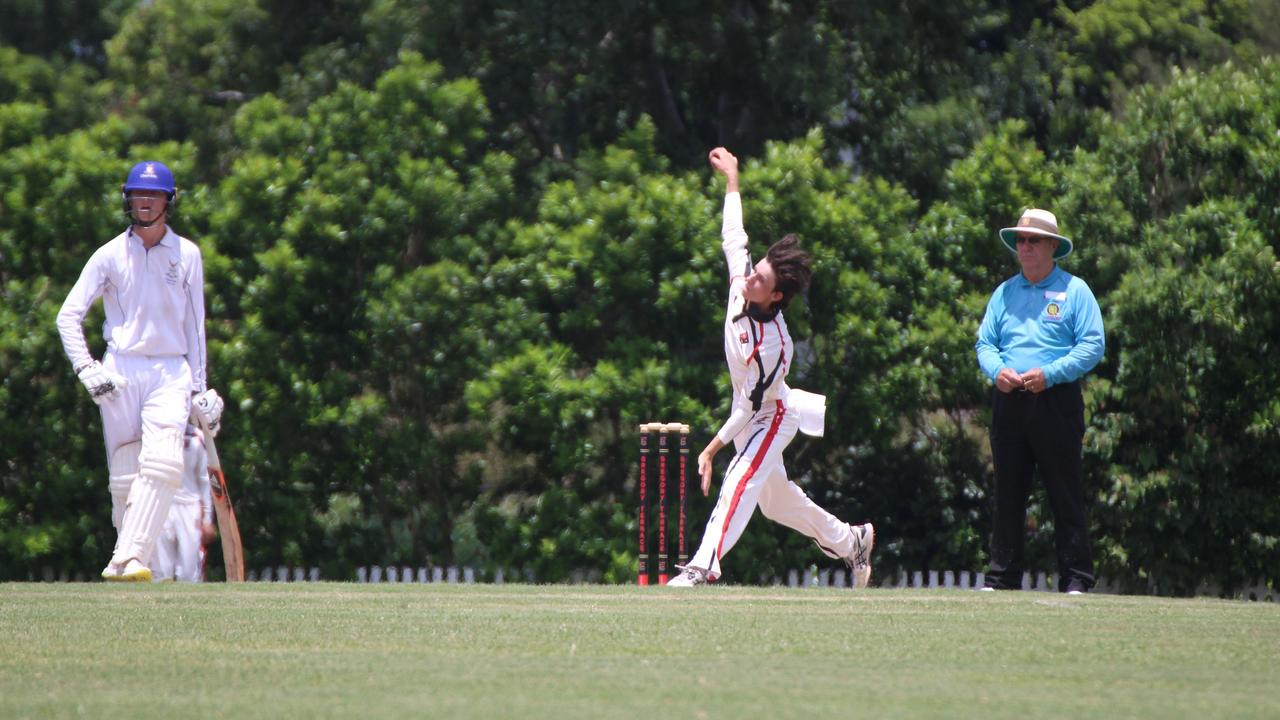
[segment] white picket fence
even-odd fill
[[[364,566],[357,568],[355,582],[362,583],[484,583],[502,584],[509,582],[535,583],[536,579],[532,572],[521,573],[511,570],[498,569],[491,577],[484,569],[453,566],[420,566],[416,568],[409,566]],[[246,582],[314,582],[322,580],[341,581],[350,581],[351,577],[337,578],[321,578],[318,566],[307,569],[299,567],[278,566],[246,571]],[[569,580],[575,584],[598,583],[603,579],[600,571],[575,571]]]
[[[355,581],[359,583],[485,583],[502,584],[510,582],[532,584],[538,581],[531,571],[522,572],[498,569],[491,576],[483,569],[454,566],[366,566],[357,568]],[[917,570],[901,573],[892,581],[886,582],[885,578],[873,578],[878,586],[896,588],[976,590],[984,585],[984,572],[943,570]],[[853,577],[843,569],[810,568],[789,570],[785,576],[761,577],[760,585],[799,587],[851,587]],[[352,578],[322,578],[318,566],[310,568],[279,566],[247,571],[247,581],[268,582],[316,582],[321,580],[348,581]],[[1056,576],[1043,572],[1025,572],[1020,586],[1026,591],[1057,592]],[[1242,600],[1273,602],[1280,600],[1280,595],[1265,582],[1259,582],[1237,591],[1232,596]],[[594,584],[603,581],[599,570],[580,570],[572,573],[569,582],[573,584]],[[1103,579],[1093,589],[1094,593],[1116,594],[1120,589]],[[1199,588],[1198,595],[1216,597],[1220,595],[1220,588],[1206,585]]]
[[[359,583],[536,583],[537,579],[531,571],[497,570],[491,576],[485,570],[462,566],[418,566],[365,566],[357,568],[355,581]],[[917,570],[901,573],[890,583],[880,576],[872,578],[879,587],[929,589],[959,589],[976,590],[984,585],[984,572]],[[759,578],[759,585],[798,587],[850,587],[853,579],[844,569],[822,569],[812,566],[805,569],[794,569],[781,576]],[[319,567],[292,567],[281,565],[246,571],[246,580],[252,582],[313,582],[326,581],[349,582],[351,577],[322,577]],[[1237,590],[1230,597],[1247,601],[1280,602],[1280,592],[1263,580]],[[1056,579],[1051,573],[1023,573],[1022,590],[1056,592]],[[55,572],[46,568],[39,578],[45,582],[83,582],[97,580],[82,573]],[[594,584],[602,582],[602,573],[597,570],[580,570],[572,573],[568,581],[572,584]],[[1102,578],[1091,592],[1117,595],[1121,589]],[[1197,596],[1221,597],[1221,588],[1206,584],[1197,589]]]

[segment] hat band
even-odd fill
[[[1033,217],[1022,217],[1019,222],[1016,230],[1031,229],[1037,230],[1055,235],[1059,234],[1056,225]]]

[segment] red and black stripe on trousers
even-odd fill
[[[765,459],[787,412],[784,405],[779,399],[773,408],[772,419],[767,429],[759,428],[754,431],[731,462],[725,474],[726,478],[732,477],[737,466],[750,455],[749,464],[736,484],[720,529],[720,540],[717,546],[715,557],[717,566],[723,554],[724,539],[728,535],[730,524],[736,513],[743,493]],[[759,352],[765,331],[765,322],[773,321],[777,330],[776,311],[763,317],[755,311],[754,305],[748,305],[743,314],[750,317],[749,324],[752,335],[753,351],[747,362],[755,362],[758,369],[758,376],[750,394],[753,416],[748,427],[758,421],[765,391],[773,384],[779,372],[785,365],[786,348],[785,343],[772,370],[766,375]]]

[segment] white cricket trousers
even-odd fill
[[[156,543],[151,569],[154,581],[173,580],[181,582],[201,582],[203,578],[203,557],[201,539],[201,510],[199,502],[175,502],[171,506],[169,515]]]
[[[783,452],[795,436],[798,428],[798,413],[788,411],[780,400],[771,408],[761,410],[734,440],[737,452],[726,472],[717,502],[709,519],[700,544],[688,565],[706,570],[709,579],[714,580],[721,576],[721,561],[742,535],[757,505],[765,517],[811,537],[824,553],[833,558],[842,558],[852,553],[855,538],[849,526],[816,504],[793,482],[788,479],[783,460]]]
[[[108,351],[103,360],[104,366],[124,377],[127,383],[119,397],[100,406],[108,461],[115,449],[127,443],[142,439],[144,449],[148,446],[147,438],[176,430],[181,434],[185,429],[190,414],[191,374],[187,360],[181,356],[156,357],[118,354]]]
[[[191,372],[186,359],[180,356],[140,356],[108,352],[103,361],[104,365],[123,377],[126,382],[119,397],[100,406],[109,465],[116,448],[141,438],[138,475],[132,483],[118,532],[111,564],[122,565],[133,557],[144,564],[149,563],[175,493],[180,485],[183,466],[183,435],[190,411]]]

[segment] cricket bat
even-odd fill
[[[245,578],[243,548],[238,524],[227,488],[226,482],[212,433],[195,412],[191,415],[201,429],[206,449],[213,503],[219,529],[226,573],[226,582],[243,582]]]

